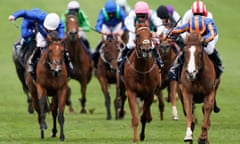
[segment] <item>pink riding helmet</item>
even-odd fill
[[[143,13],[148,14],[149,12],[149,7],[147,3],[143,1],[140,1],[136,3],[135,6],[134,10],[136,14],[145,14]]]

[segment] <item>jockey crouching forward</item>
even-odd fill
[[[82,42],[85,44],[86,48],[88,48],[89,50],[90,46],[88,39],[87,41],[87,37],[85,33],[85,32],[89,32],[90,30],[90,24],[87,16],[83,10],[81,8],[80,10],[80,5],[77,1],[73,0],[69,2],[67,6],[67,10],[63,13],[61,17],[62,21],[64,21],[64,24],[66,24],[66,19],[65,14],[70,15],[75,15],[76,13],[78,20],[79,31],[78,35],[80,36]],[[65,33],[66,31],[66,25],[65,27]]]
[[[215,24],[213,19],[203,16],[204,12],[204,9],[197,9],[193,10],[194,15],[187,23],[175,28],[171,33],[171,35],[179,34],[185,32],[190,32],[195,31],[199,32],[202,36],[202,45],[204,48],[209,57],[212,61],[214,65],[216,73],[216,78],[219,79],[221,74],[222,73],[224,68],[222,62],[222,61],[215,47],[216,44],[218,40],[218,37],[217,28]],[[173,65],[169,71],[168,75],[170,80],[179,80],[178,73],[180,70],[184,60],[184,56],[182,52],[180,52],[175,61]]]
[[[49,33],[53,31],[57,31],[58,33],[58,37],[62,39],[63,37],[64,39],[64,25],[62,21],[60,20],[59,16],[55,13],[51,13],[47,14],[47,13],[39,9],[38,11],[28,10],[22,10],[16,11],[13,15],[9,16],[9,20],[12,21],[16,20],[16,19],[21,17],[25,19],[29,19],[34,21],[37,25],[38,31],[39,31],[36,35],[36,43],[37,41],[36,47],[37,47],[34,51],[32,55],[30,57],[28,63],[28,73],[29,71],[34,81],[36,79],[35,70],[37,62],[37,59],[40,57],[42,50],[46,49],[47,45],[46,38]],[[70,59],[68,51],[65,48],[64,54],[65,62],[67,66],[69,74],[70,73],[73,68],[73,66]]]
[[[127,28],[129,31],[129,39],[127,44],[125,48],[122,52],[122,54],[119,60],[119,64],[120,74],[123,74],[123,66],[125,62],[128,55],[132,52],[135,47],[135,42],[136,36],[135,32],[136,22],[143,23],[146,21],[148,21],[150,30],[151,31],[153,35],[151,36],[155,37],[159,36],[159,34],[163,32],[165,28],[164,27],[161,21],[153,11],[149,9],[149,7],[147,3],[142,1],[136,2],[134,10],[132,10],[126,18],[125,20],[125,24]],[[153,52],[154,57],[155,55],[156,61],[160,69],[163,67],[163,63],[157,50],[154,47]],[[156,29],[156,33],[155,34],[154,29]]]
[[[102,34],[102,38],[104,38],[107,36],[105,35],[112,34],[117,35],[119,40],[121,41],[121,38],[125,31],[126,31],[126,27],[124,25],[124,21],[126,17],[124,10],[113,1],[108,1],[107,3],[106,1],[104,8],[101,9],[98,15],[98,16],[95,28],[97,32],[101,33]],[[101,41],[97,46],[97,47],[94,54],[93,55],[94,63],[96,68],[97,66],[99,55],[99,51],[102,46],[103,46],[103,42]]]
[[[23,47],[25,46],[33,40],[31,39],[35,39],[36,31],[36,25],[34,21],[29,19],[25,19],[27,18],[23,19],[21,26],[21,37],[16,41],[14,45],[15,51],[16,56],[21,56],[18,58],[23,58],[21,57],[25,54],[23,53],[21,53],[22,46]],[[34,10],[38,11],[40,9],[34,8],[31,10],[36,11]]]

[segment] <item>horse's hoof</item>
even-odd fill
[[[198,142],[198,144],[208,144],[208,143],[207,139],[200,139],[199,137]]]
[[[107,116],[106,120],[111,120],[112,118],[112,116],[110,115],[108,116]]]
[[[86,114],[88,112],[84,109],[83,109],[79,112],[82,114]]]
[[[145,137],[144,133],[143,135],[142,133],[140,136],[140,141],[144,141]]]
[[[185,136],[184,141],[185,142],[187,142],[192,143],[193,139],[192,136]]]
[[[41,139],[44,139],[44,132],[45,131],[41,130]]]
[[[65,140],[65,136],[63,135],[60,136],[60,141],[64,141]]]
[[[177,116],[172,116],[172,120],[177,121],[179,120],[179,117]]]
[[[220,112],[220,108],[218,107],[214,107],[214,111],[215,113],[219,113]]]
[[[33,114],[34,112],[34,110],[32,106],[28,106],[28,112],[29,114]]]

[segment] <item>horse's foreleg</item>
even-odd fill
[[[172,119],[174,120],[178,120],[179,119],[177,110],[176,105],[176,99],[177,85],[177,81],[170,81],[170,88],[168,88],[168,94],[170,95],[172,106]]]
[[[58,112],[57,107],[58,109],[57,105],[58,107],[56,98],[53,98],[52,105],[52,110],[53,124],[52,133],[52,137],[56,137],[57,130],[56,121],[57,116]]]
[[[164,106],[164,102],[162,92],[162,90],[160,90],[157,94],[159,104],[158,105],[159,110],[160,114],[160,120],[163,120]]]
[[[146,101],[145,99],[143,109],[143,113],[141,117],[142,130],[141,131],[140,136],[140,140],[143,141],[144,141],[145,137],[145,130],[146,122],[151,122],[152,119],[150,107],[151,105],[151,101]]]
[[[204,100],[203,108],[204,108],[203,120],[202,127],[202,131],[199,137],[199,139],[200,141],[205,140],[207,141],[208,139],[208,130],[210,126],[210,116],[214,106],[215,96],[215,92],[211,92],[209,96],[207,96]]]
[[[111,112],[111,102],[110,93],[109,95],[107,80],[103,77],[99,77],[99,81],[101,85],[101,89],[104,95],[105,101],[106,112],[107,112],[106,118],[107,120],[111,120],[112,119]]]
[[[81,108],[80,113],[85,114],[87,113],[85,106],[86,104],[86,92],[87,82],[82,82],[81,85],[81,96],[80,100]]]
[[[184,141],[187,142],[192,142],[193,136],[192,137],[193,133],[193,130],[191,129],[193,121],[192,108],[192,95],[189,93],[183,88],[182,91],[183,96],[184,110],[186,113],[186,125],[187,129],[186,130],[186,134],[184,138]]]
[[[64,122],[65,120],[64,115],[64,111],[67,97],[66,99],[66,95],[67,89],[68,88],[64,89],[58,92],[58,109],[59,111],[58,120],[60,127],[60,141],[64,141],[65,140],[64,129]]]
[[[136,108],[136,94],[134,92],[128,91],[127,90],[128,97],[129,107],[131,112],[132,118],[133,135],[133,142],[137,142],[138,141],[137,130],[139,122],[138,117],[137,111]]]
[[[47,125],[45,121],[45,112],[46,98],[47,97],[43,96],[39,99],[40,111],[40,123],[41,137],[43,140],[44,136],[44,130],[47,129]]]

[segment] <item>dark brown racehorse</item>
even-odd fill
[[[104,95],[105,99],[106,113],[107,111],[106,119],[109,120],[112,118],[111,111],[111,99],[110,94],[108,90],[109,84],[116,84],[116,77],[117,65],[117,61],[120,50],[120,43],[117,36],[112,34],[108,35],[106,35],[106,39],[103,40],[103,47],[101,47],[100,52],[100,56],[98,62],[97,67],[95,71],[95,74],[98,79],[101,86],[102,91]],[[117,120],[117,115],[116,118]]]
[[[136,108],[136,98],[140,98],[144,102],[143,107],[141,118],[142,130],[141,128],[140,140],[143,141],[145,137],[145,127],[147,122],[151,122],[152,119],[150,107],[153,101],[154,95],[161,85],[161,75],[159,71],[159,67],[158,67],[152,54],[152,49],[156,47],[154,47],[152,41],[152,35],[149,28],[148,24],[144,23],[136,23],[136,47],[130,55],[125,64],[124,73],[125,87],[126,91],[132,118],[133,136],[133,141],[136,142],[138,141],[137,130],[139,122],[137,109]]]
[[[159,105],[160,115],[161,121],[163,118],[164,105],[163,103],[162,96],[163,98],[162,92],[166,87],[167,91],[167,95],[168,93],[167,101],[172,103],[172,119],[175,120],[179,120],[178,115],[176,107],[176,98],[177,86],[177,82],[175,81],[170,81],[168,77],[168,72],[170,69],[177,55],[177,54],[180,50],[180,48],[173,40],[166,38],[166,37],[163,33],[159,36],[159,40],[160,42],[158,46],[158,49],[161,56],[161,58],[164,64],[164,66],[161,73],[162,75],[162,81],[161,90],[159,91],[159,95],[158,97],[159,101]]]
[[[12,53],[13,59],[15,66],[15,70],[16,68],[17,75],[22,85],[22,88],[24,92],[27,97],[28,107],[28,111],[30,114],[34,112],[34,109],[32,105],[32,97],[30,96],[28,87],[26,83],[26,67],[25,69],[28,60],[31,55],[33,51],[36,47],[35,35],[32,37],[26,42],[25,43],[20,50],[16,50],[14,46],[13,48],[13,52]]]
[[[86,101],[86,94],[87,86],[91,79],[92,75],[93,63],[90,56],[90,53],[85,46],[78,35],[79,30],[78,23],[78,19],[76,15],[77,14],[66,14],[66,31],[67,29],[66,36],[66,47],[69,51],[71,60],[73,64],[74,68],[70,77],[78,81],[81,85],[81,90],[80,88],[81,93],[81,97],[80,102],[82,109],[81,107],[80,113],[86,113],[85,105]]]
[[[198,140],[199,144],[209,144],[208,135],[208,131],[210,127],[210,116],[214,106],[216,94],[217,89],[220,81],[216,81],[216,76],[214,66],[212,62],[209,58],[207,54],[201,45],[201,37],[199,33],[195,32],[191,32],[189,36],[186,39],[186,45],[184,49],[184,64],[182,69],[181,78],[181,82],[179,86],[182,94],[185,114],[186,114],[186,128],[187,126],[186,135],[184,141],[192,143],[193,137],[194,125],[195,125],[192,112],[194,107],[192,107],[194,103],[203,103],[203,113],[202,130]]]
[[[47,129],[47,124],[45,120],[47,111],[52,111],[53,121],[52,137],[56,137],[57,129],[56,123],[58,117],[58,121],[60,126],[60,141],[64,141],[65,138],[64,133],[64,110],[67,99],[67,86],[68,78],[66,66],[64,62],[64,47],[63,40],[53,40],[48,37],[48,46],[41,56],[37,64],[36,71],[36,83],[33,82],[29,73],[28,72],[27,79],[28,85],[30,92],[32,96],[33,102],[34,107],[38,114],[38,120],[40,127],[42,140],[44,137],[44,130]],[[49,101],[47,96],[51,96],[52,100],[50,106],[47,105]]]

